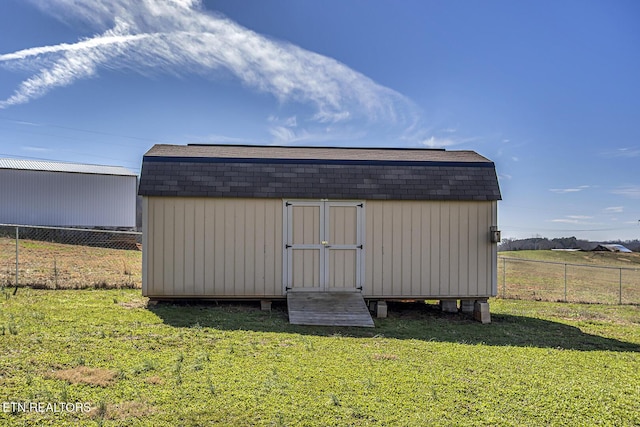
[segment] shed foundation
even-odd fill
[[[490,315],[489,304],[486,300],[477,300],[474,305],[474,319],[484,324],[491,323],[491,319]]]
[[[462,313],[469,314],[473,314],[474,310],[475,300],[471,299],[462,299],[464,300],[460,300],[460,310]]]
[[[457,313],[458,311],[457,301],[455,300],[440,300],[440,307],[441,311],[449,313]]]

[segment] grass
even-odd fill
[[[38,288],[51,289],[120,288],[141,288],[141,280],[142,252],[135,250],[125,250],[27,240],[21,239],[19,245],[19,284]],[[0,243],[0,283],[4,285],[15,285],[15,239],[2,237]]]
[[[622,304],[640,304],[640,253],[567,252],[559,251],[538,250],[536,251],[523,251],[501,252],[498,259],[498,292],[502,297],[548,301],[562,301],[615,304],[620,302],[620,291],[622,291]],[[506,265],[506,276],[503,272]]]
[[[640,306],[586,305],[512,300],[491,300],[493,323],[485,326],[460,315],[441,314],[432,304],[389,304],[389,319],[376,319],[376,329],[309,327],[288,324],[284,304],[275,303],[271,312],[261,312],[257,303],[161,304],[149,307],[137,289],[53,291],[26,288],[14,296],[0,298],[0,325],[14,325],[16,333],[0,335],[0,402],[89,402],[90,412],[0,412],[0,424],[9,426],[28,425],[164,426],[229,425],[293,426],[490,425],[640,425]]]

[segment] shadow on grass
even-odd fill
[[[274,302],[271,311],[261,311],[257,302],[193,302],[162,302],[147,308],[161,318],[165,324],[180,328],[202,327],[222,330],[268,332],[323,336],[342,336],[367,338],[378,337],[472,344],[481,344],[497,346],[514,346],[577,350],[582,351],[604,350],[626,352],[640,352],[640,345],[609,338],[584,333],[579,328],[562,323],[530,317],[492,313],[492,323],[483,325],[462,314],[448,314],[441,312],[437,306],[421,303],[389,302],[389,317],[385,319],[375,319],[376,328],[300,326],[288,323],[286,302]]]

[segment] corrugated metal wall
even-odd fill
[[[283,296],[283,201],[278,199],[144,197],[143,275],[143,295],[159,297],[279,297]],[[496,294],[496,279],[497,246],[490,242],[490,225],[497,225],[497,202],[367,201],[365,209],[365,262],[364,293],[366,297],[389,298],[488,297]]]
[[[105,175],[41,171],[0,169],[0,223],[51,226],[118,227],[135,227],[137,180],[135,176]]]
[[[418,297],[444,297],[491,296],[496,294],[497,270],[497,245],[490,243],[490,225],[497,225],[497,202],[403,201],[368,201],[366,205],[366,216],[365,295],[369,297],[405,298]]]
[[[143,206],[143,295],[160,297],[164,296],[267,297],[282,297],[282,251],[283,243],[282,220],[282,201],[277,199],[158,198],[145,196]]]

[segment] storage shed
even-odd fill
[[[457,310],[458,299],[462,310],[488,314],[487,298],[497,295],[497,202],[501,197],[494,163],[474,152],[435,149],[342,148],[207,145],[156,145],[143,156],[139,193],[143,198],[143,295],[156,299],[170,298],[249,299],[269,300],[326,293],[352,293],[378,304],[378,315],[384,314],[386,300],[415,300],[440,299],[445,310]]]
[[[3,202],[0,206],[0,223],[40,226],[55,226],[117,228],[135,228],[137,175],[123,167],[21,159],[0,159],[0,198]]]

